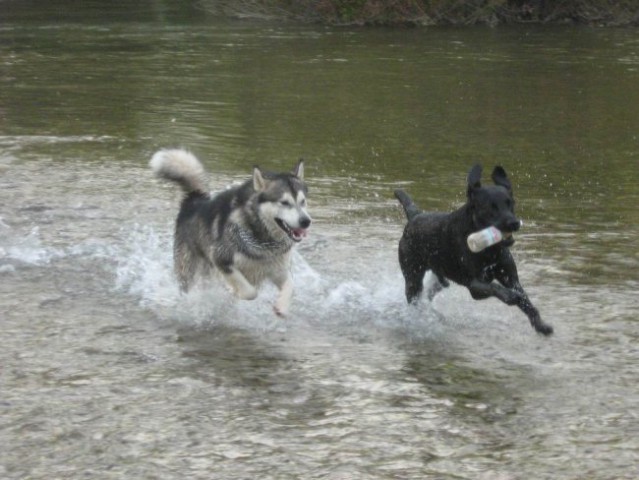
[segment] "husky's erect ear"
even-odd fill
[[[262,172],[258,166],[254,166],[253,173],[253,187],[255,191],[261,191],[265,189],[266,187],[266,181],[263,176]]]
[[[481,165],[477,164],[471,168],[468,174],[467,181],[467,194],[470,198],[472,191],[481,187],[481,177],[482,169]]]
[[[493,171],[491,177],[493,181],[496,185],[501,186],[505,188],[509,191],[513,189],[510,181],[507,176],[506,172],[502,166],[496,166]]]
[[[299,178],[301,180],[303,180],[304,174],[304,159],[301,158],[295,168],[293,169],[292,174]]]

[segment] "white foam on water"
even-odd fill
[[[294,251],[291,268],[294,284],[294,294],[289,316],[283,320],[272,312],[278,289],[267,283],[260,288],[258,298],[253,301],[237,300],[221,279],[200,280],[188,294],[181,293],[173,272],[172,246],[173,240],[172,224],[161,227],[138,224],[121,228],[122,237],[114,243],[105,240],[91,239],[59,248],[46,245],[37,226],[27,233],[15,231],[0,218],[0,274],[9,275],[25,267],[51,268],[52,262],[70,257],[87,257],[114,266],[115,290],[137,298],[141,306],[152,311],[162,321],[189,327],[210,328],[220,325],[237,327],[253,331],[282,331],[293,325],[358,336],[366,336],[375,331],[393,331],[410,340],[447,336],[479,336],[489,340],[501,335],[514,336],[513,325],[523,338],[530,335],[525,317],[516,309],[510,309],[497,301],[473,302],[463,287],[453,287],[440,294],[433,303],[424,300],[415,306],[407,306],[404,295],[404,281],[393,255],[367,257],[363,255],[344,255],[343,251],[322,250],[321,256],[310,254],[308,262],[302,253]]]
[[[116,287],[129,293],[140,297],[143,304],[151,306],[156,305],[160,307],[173,305],[179,300],[179,293],[173,276],[172,263],[172,239],[169,233],[160,234],[151,227],[136,225],[130,229],[129,237],[125,240],[124,251],[119,255],[116,273]]]
[[[76,244],[72,244],[65,246],[50,246],[43,238],[39,226],[32,227],[27,234],[24,229],[14,228],[9,225],[0,217],[0,273],[14,272],[26,266],[33,267],[49,267],[54,261],[70,257],[80,256],[96,258],[112,259],[118,249],[106,241],[98,239],[89,239]]]
[[[0,219],[0,266],[4,266],[4,271],[14,271],[15,265],[10,268],[6,266],[9,264],[26,264],[36,266],[48,265],[54,259],[59,258],[65,255],[64,250],[53,247],[43,245],[40,238],[39,227],[33,227],[27,235],[15,231]]]
[[[72,143],[89,142],[102,142],[113,141],[116,137],[105,135],[75,135],[65,136],[43,135],[0,135],[0,145],[6,145],[10,146],[17,145],[46,144]]]
[[[419,330],[425,328],[436,317],[429,303],[416,307],[407,306],[404,298],[402,277],[397,266],[357,259],[344,273],[320,273],[297,251],[293,253],[291,270],[294,284],[294,295],[289,316],[284,321],[274,314],[272,307],[277,295],[277,288],[267,283],[261,286],[257,300],[245,301],[236,299],[221,279],[199,280],[188,294],[181,294],[173,272],[172,257],[172,233],[168,228],[160,233],[153,227],[136,225],[130,232],[118,261],[116,272],[116,288],[139,298],[141,304],[155,312],[161,319],[190,326],[209,327],[222,324],[255,330],[282,330],[292,322],[300,322],[333,328],[343,326],[353,329],[384,328]]]

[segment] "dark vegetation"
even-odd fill
[[[423,25],[495,25],[522,23],[557,24],[580,24],[610,26],[639,26],[639,0],[200,0],[206,10],[232,17],[274,20],[289,20],[299,22],[333,25],[375,25],[398,26]]]

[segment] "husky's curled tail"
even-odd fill
[[[415,204],[409,195],[401,189],[394,190],[395,197],[397,198],[402,206],[409,222],[411,220],[422,211],[415,205]]]
[[[163,149],[155,153],[151,159],[150,164],[151,169],[158,177],[175,182],[182,188],[187,195],[194,193],[204,195],[208,195],[207,181],[206,174],[202,165],[198,159],[188,151],[179,149]]]

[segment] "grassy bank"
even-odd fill
[[[615,26],[639,26],[639,0],[634,0],[202,0],[201,4],[206,10],[236,18],[257,18],[273,20],[289,20],[308,23],[320,23],[330,25],[474,25],[481,24],[494,26],[502,24],[527,23],[556,24],[581,24]]]

